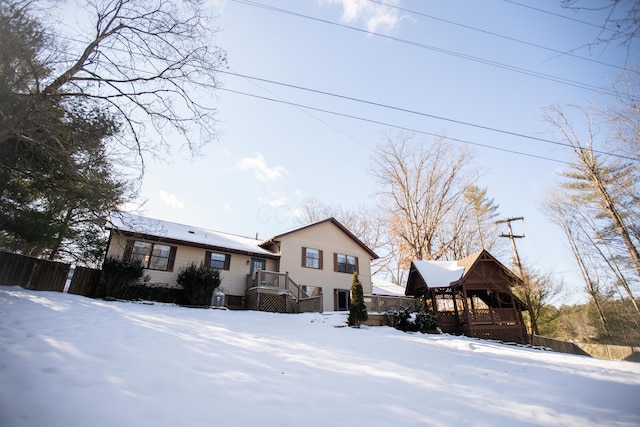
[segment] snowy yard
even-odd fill
[[[62,293],[29,291],[16,287],[1,287],[0,292],[0,427],[139,426],[393,426],[640,426],[640,364],[602,360],[510,346],[468,338],[439,335],[406,334],[388,327],[344,328],[345,315],[336,313],[289,315],[254,312],[190,309],[167,305],[99,301]]]

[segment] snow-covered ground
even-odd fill
[[[171,305],[110,302],[54,292],[37,292],[4,286],[0,290],[0,427],[141,426],[440,426],[640,426],[640,364],[602,360],[443,335],[406,334],[388,327],[346,328],[344,314],[333,313],[293,315],[180,308]]]

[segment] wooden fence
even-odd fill
[[[54,291],[63,292],[69,276],[71,265],[65,263],[40,259],[28,256],[0,251],[0,285],[19,286],[28,289],[42,291]],[[93,297],[95,293],[95,288],[100,278],[101,271],[82,267],[76,267],[72,274],[69,292],[86,296]]]
[[[100,270],[92,269],[84,267],[75,267],[74,271],[73,271],[70,285],[68,291],[68,293],[81,295],[90,297],[94,297],[96,294],[96,289],[100,279],[102,271]]]
[[[548,347],[554,351],[572,354],[582,355],[611,360],[623,360],[636,362],[640,362],[640,347],[624,346],[598,344],[582,343],[575,343],[567,342],[545,337],[534,335],[532,338],[532,344],[536,346]]]
[[[27,289],[46,291],[63,291],[70,269],[70,265],[58,262],[45,260],[27,256],[12,253],[0,252],[0,285],[17,285]]]

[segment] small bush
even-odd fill
[[[220,286],[220,276],[218,270],[205,267],[202,263],[197,267],[195,263],[191,263],[190,265],[181,269],[178,274],[177,283],[184,288],[184,297],[188,305],[199,306],[210,306],[213,291]]]
[[[403,307],[398,310],[389,311],[386,313],[390,324],[397,329],[406,332],[418,332],[427,333],[436,331],[438,326],[435,314],[426,310],[423,304],[415,313],[408,307]]]
[[[126,299],[128,289],[130,285],[134,285],[142,280],[144,276],[144,268],[141,261],[138,259],[127,261],[121,259],[109,257],[104,262],[102,268],[102,272],[99,285],[96,291],[96,297]]]

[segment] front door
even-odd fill
[[[336,289],[334,294],[335,298],[334,303],[334,307],[336,311],[348,311],[350,304],[350,290]]]
[[[253,273],[258,270],[266,271],[266,261],[265,259],[255,258],[251,258],[250,271],[250,273],[253,278]]]

